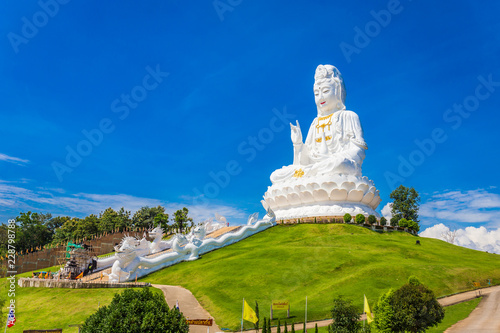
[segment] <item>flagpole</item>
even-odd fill
[[[242,312],[241,327],[241,333],[243,330],[243,323],[244,307],[244,297],[243,299],[242,308]]]
[[[307,321],[307,297],[306,295],[306,300],[305,313],[305,317],[304,332],[302,333],[307,333],[307,327],[306,329]]]
[[[9,305],[8,309],[9,309],[8,313],[8,317],[7,319],[4,333],[8,332],[7,331],[8,325],[9,320],[8,320],[10,315],[10,311],[11,307]]]

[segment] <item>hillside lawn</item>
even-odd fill
[[[271,300],[290,300],[292,318],[287,322],[304,322],[305,297],[308,296],[308,321],[325,319],[329,317],[333,298],[341,294],[351,299],[361,309],[365,293],[372,308],[380,296],[390,288],[397,288],[404,284],[411,275],[417,276],[421,282],[430,287],[438,297],[472,289],[472,281],[478,281],[485,287],[488,279],[492,279],[492,284],[500,284],[500,255],[486,253],[452,245],[436,239],[421,238],[402,232],[379,233],[356,225],[340,224],[296,224],[292,225],[278,225],[233,245],[207,254],[193,262],[184,262],[154,273],[139,280],[156,284],[179,285],[189,289],[216,320],[220,327],[238,331],[240,324],[243,297],[253,308],[258,300],[261,318],[269,317]],[[275,318],[280,317],[283,321],[286,311],[275,311]],[[245,322],[244,327],[250,329],[253,324]],[[416,240],[420,240],[421,245],[416,245]]]

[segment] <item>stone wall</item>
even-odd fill
[[[58,288],[85,289],[98,288],[137,288],[141,287],[150,286],[150,283],[143,283],[139,282],[133,283],[120,283],[98,282],[83,282],[71,280],[40,279],[36,278],[22,278],[18,280],[18,285],[21,287],[35,287]]]

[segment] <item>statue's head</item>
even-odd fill
[[[343,79],[341,74],[336,67],[329,65],[319,65],[316,70],[314,88],[315,100],[319,115],[327,115],[338,110],[345,109],[345,100],[346,92]]]

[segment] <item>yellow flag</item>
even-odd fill
[[[45,276],[45,279],[48,279],[49,277],[49,272],[47,272]]]
[[[365,294],[364,296],[364,312],[366,313],[367,319],[368,324],[369,324],[374,320],[373,317],[373,313],[372,315],[367,299]]]
[[[37,277],[41,279],[42,277],[43,279],[43,272],[40,272],[39,276]]]
[[[79,279],[83,277],[83,272],[82,272],[75,278],[78,279]]]
[[[244,308],[243,315],[243,319],[251,322],[255,324],[258,320],[257,316],[254,310],[250,307],[246,301],[244,301]]]

